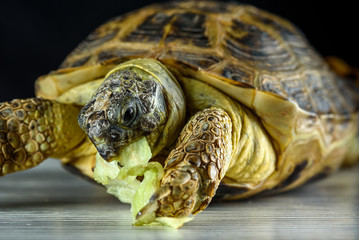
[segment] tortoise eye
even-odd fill
[[[137,110],[136,105],[132,105],[128,107],[127,108],[124,113],[123,116],[122,120],[122,124],[127,127],[130,127],[134,122],[137,117]]]

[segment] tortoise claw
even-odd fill
[[[150,215],[158,210],[159,206],[158,202],[156,199],[155,201],[151,201],[146,205],[137,213],[136,217],[136,221],[149,215]]]
[[[154,193],[150,199],[148,204],[147,204],[138,212],[136,216],[136,220],[138,220],[152,214],[153,213],[158,212],[156,211],[160,208],[159,201],[165,197],[170,194],[170,188],[166,185],[157,190],[156,193]]]

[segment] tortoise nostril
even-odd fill
[[[108,141],[111,142],[120,142],[121,139],[125,137],[125,132],[120,128],[115,126],[111,126],[108,132],[107,137]]]
[[[98,127],[102,130],[107,130],[108,127],[109,129],[110,124],[108,120],[104,119],[99,119],[101,120],[97,121]]]

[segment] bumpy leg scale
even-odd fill
[[[33,98],[22,100],[18,99],[8,102],[0,103],[0,176],[13,172],[24,170],[35,166],[42,162],[46,158],[55,154],[61,154],[67,151],[81,140],[85,136],[81,132],[78,136],[80,130],[78,126],[75,126],[78,109],[72,106],[59,103],[55,101],[40,99],[42,98]]]
[[[203,210],[207,207],[215,193],[221,180],[225,174],[231,159],[232,151],[232,142],[231,138],[232,130],[232,125],[231,120],[227,113],[221,109],[217,108],[209,108],[195,114],[190,120],[184,128],[181,133],[175,148],[170,153],[165,163],[165,174],[161,181],[161,187],[151,198],[149,204],[144,207],[139,213],[137,218],[155,211],[157,217],[185,217],[192,213],[195,214]]]

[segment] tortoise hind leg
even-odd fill
[[[227,113],[221,109],[212,107],[204,110],[194,115],[183,129],[174,150],[172,150],[165,162],[165,174],[161,181],[161,187],[152,197],[147,205],[138,212],[137,219],[138,220],[147,215],[155,212],[156,217],[185,217],[192,213],[195,214],[205,209],[215,194],[216,190],[228,167],[231,159],[232,151],[232,125],[231,120]]]
[[[77,125],[77,116],[79,109],[73,106],[59,103],[55,101],[38,98],[32,98],[23,100],[16,99],[10,102],[0,103],[0,176],[13,172],[24,170],[33,167],[37,165],[47,158],[51,156],[55,157],[64,155],[71,149],[82,141],[85,135]]]
[[[359,68],[351,66],[348,63],[341,59],[337,57],[331,56],[329,56],[325,58],[325,59],[331,69],[338,75],[345,78],[353,81],[355,85],[359,86]]]
[[[351,95],[353,99],[356,106],[355,107],[357,110],[359,103],[359,68],[351,66],[343,60],[337,57],[330,56],[325,58],[325,59],[332,70],[338,75],[344,78],[349,85],[351,91],[344,93]],[[350,143],[348,149],[345,159],[343,163],[344,166],[351,166],[359,161],[359,119],[358,122],[358,129],[356,135]]]

